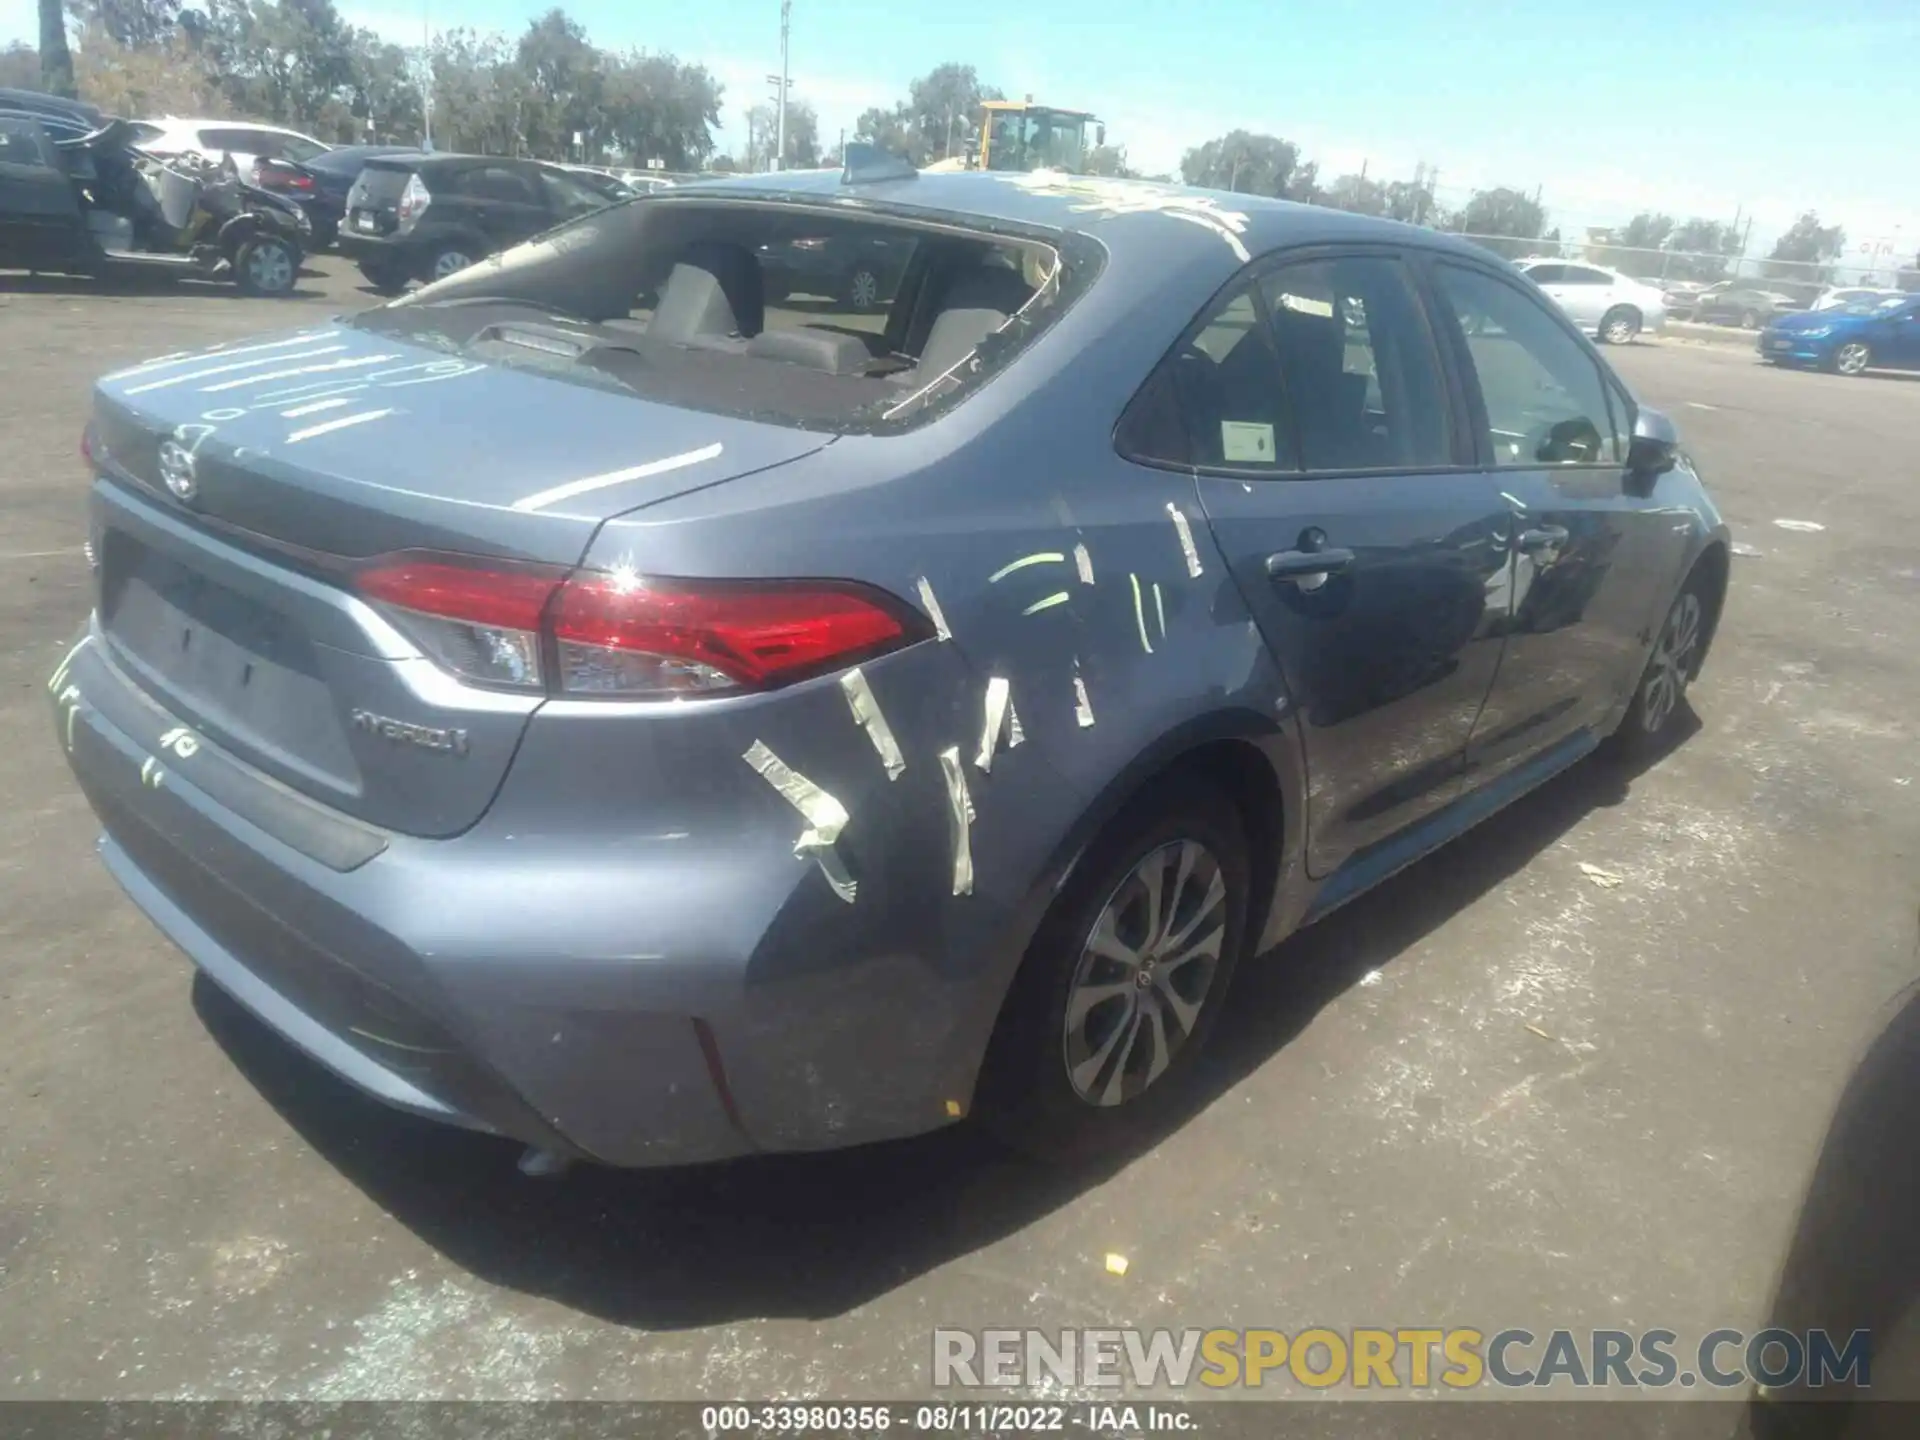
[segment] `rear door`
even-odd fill
[[[1570,332],[1564,321],[1508,277],[1470,262],[1435,262],[1430,273],[1443,332],[1471,386],[1467,397],[1479,452],[1510,513],[1514,561],[1511,621],[1498,677],[1468,749],[1468,781],[1482,783],[1604,719],[1637,681],[1649,626],[1663,609],[1678,575],[1689,528],[1684,515],[1662,513],[1661,480],[1650,491],[1630,480],[1625,466],[1633,403],[1586,343]]]
[[[1582,266],[1568,265],[1564,269],[1559,295],[1555,297],[1569,317],[1583,330],[1591,332],[1597,328],[1603,314],[1613,299],[1614,279],[1605,272]]]
[[[478,230],[493,250],[506,249],[552,226],[553,216],[531,170],[504,163],[471,166],[450,179],[458,197],[457,215],[442,215],[446,219],[457,218]],[[439,200],[438,187],[429,179],[429,188]]]
[[[1214,309],[1174,361],[1199,494],[1223,553],[1284,675],[1303,733],[1309,777],[1308,869],[1323,876],[1356,851],[1434,812],[1455,795],[1465,743],[1497,669],[1510,569],[1499,483],[1466,450],[1463,417],[1403,258],[1384,250],[1303,252],[1261,271]]]
[[[0,262],[11,263],[69,258],[77,245],[81,221],[78,201],[57,153],[38,121],[19,115],[0,116]]]

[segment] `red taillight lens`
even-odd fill
[[[446,556],[402,555],[375,560],[358,573],[358,588],[442,664],[464,678],[484,684],[532,690],[552,688],[563,694],[626,699],[663,699],[772,688],[845,666],[926,637],[930,631],[919,613],[869,586],[836,582],[694,582],[585,571],[568,579],[552,568],[498,566]],[[557,659],[557,673],[549,677],[546,665]]]
[[[495,567],[448,558],[402,555],[380,559],[360,571],[356,581],[362,594],[395,612],[392,618],[436,660],[462,678],[489,685],[536,691],[545,687],[541,637],[541,618],[564,573],[558,570]]]
[[[559,649],[561,689],[580,693],[672,695],[769,688],[844,665],[917,638],[905,609],[864,587],[806,582],[759,585],[640,580],[602,574],[578,577],[563,588],[553,607],[550,625]]]

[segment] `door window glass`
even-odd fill
[[[1243,286],[1213,308],[1191,340],[1163,365],[1160,377],[1139,395],[1122,427],[1122,446],[1138,458],[1227,469],[1272,472],[1294,469],[1294,455],[1278,361],[1252,288]],[[1170,400],[1178,404],[1180,415],[1177,421],[1166,408]]]
[[[1524,273],[1537,284],[1542,285],[1564,282],[1567,274],[1567,267],[1557,264],[1540,264],[1528,268]]]
[[[1621,442],[1611,416],[1600,372],[1591,358],[1547,309],[1525,292],[1480,271],[1444,263],[1436,268],[1440,290],[1461,328],[1479,380],[1495,465],[1506,467],[1552,464],[1617,463],[1623,459]]]
[[[52,168],[52,158],[42,145],[35,122],[20,119],[0,118],[0,164],[42,168]]]
[[[1375,255],[1302,262],[1270,272],[1262,283],[1304,470],[1442,468],[1452,464],[1445,388],[1425,318],[1398,261]]]
[[[1581,267],[1570,266],[1565,268],[1565,283],[1581,285],[1604,286],[1612,283],[1612,277],[1603,272]]]
[[[550,208],[557,216],[568,219],[603,208],[608,201],[585,185],[555,171],[541,170],[540,175]]]
[[[527,177],[516,171],[496,166],[484,166],[467,172],[461,179],[459,189],[470,198],[517,204],[538,204],[538,199]]]

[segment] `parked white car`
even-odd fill
[[[1834,287],[1826,290],[1816,298],[1809,308],[1814,311],[1840,309],[1855,305],[1875,306],[1886,300],[1903,298],[1902,292],[1871,287]]]
[[[1577,326],[1603,343],[1626,344],[1639,334],[1657,332],[1665,325],[1666,307],[1663,292],[1657,287],[1606,268],[1582,262],[1570,262],[1552,258],[1518,260],[1516,267],[1557,303]]]
[[[168,117],[134,122],[135,144],[158,155],[196,154],[218,162],[230,154],[241,175],[246,177],[257,159],[285,159],[303,164],[333,147],[298,132],[270,125],[243,121]]]

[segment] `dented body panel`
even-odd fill
[[[1048,906],[1102,827],[1148,782],[1201,753],[1232,749],[1248,833],[1262,837],[1249,935],[1264,949],[1315,910],[1469,824],[1466,754],[1512,627],[1511,529],[1493,476],[1463,467],[1412,493],[1397,479],[1244,482],[1123,458],[1113,434],[1135,393],[1203,305],[1251,259],[1367,223],[1300,207],[1043,177],[976,175],[877,184],[855,200],[819,176],[688,191],[1059,228],[1105,248],[1102,278],[1008,366],[951,410],[901,433],[828,433],[703,413],[442,355],[347,325],[191,361],[197,381],[145,389],[181,370],[165,361],[103,381],[96,413],[95,530],[109,539],[100,608],[50,686],[56,736],[107,830],[102,855],[139,905],[217,982],[327,1066],[390,1104],[617,1165],[667,1164],[909,1136],[965,1115],[1004,1000]],[[925,613],[930,639],[765,693],[655,702],[504,693],[457,682],[351,591],[330,562],[414,547],[693,582],[822,577],[869,586]],[[1356,570],[1322,600],[1275,590],[1262,562],[1314,526],[1363,552]],[[1688,548],[1642,584],[1666,590],[1724,530],[1684,465],[1659,494]],[[298,365],[368,360],[351,372],[279,376],[212,406],[195,388]],[[495,294],[528,259],[518,251],[434,287],[436,294]],[[171,497],[160,445],[192,446],[195,491]],[[197,637],[215,607],[250,603],[276,621],[216,625],[222,645]],[[257,677],[213,689],[192,646]],[[1609,687],[1645,662],[1644,636],[1605,675]],[[1618,719],[1612,692],[1586,727]]]

